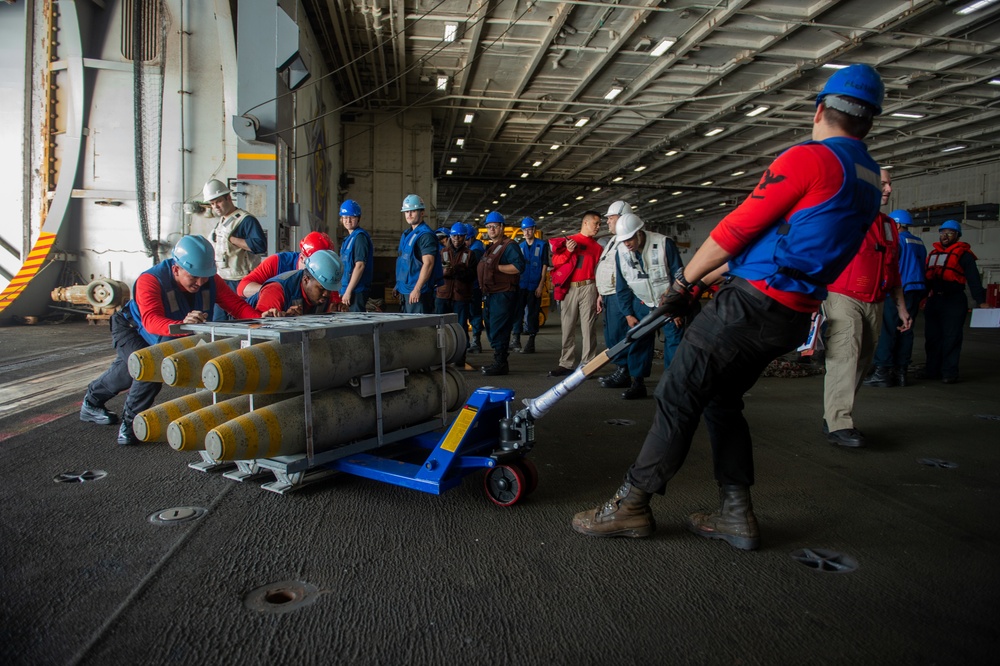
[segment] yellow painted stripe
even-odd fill
[[[282,380],[282,365],[278,345],[266,345],[262,350],[266,357],[266,367],[268,380],[263,390],[269,393],[278,391]]]
[[[238,158],[246,160],[275,161],[277,156],[274,154],[262,153],[264,154],[250,153],[238,153]]]
[[[282,442],[282,426],[280,421],[272,409],[262,409],[254,412],[265,422],[268,438],[268,445],[265,450],[266,452],[266,457],[272,457],[280,454]],[[254,457],[261,457],[255,452]]]
[[[456,418],[445,439],[440,449],[454,453],[457,449],[462,439],[470,427],[477,413],[476,409],[469,406],[465,406]]]
[[[242,386],[240,392],[245,393],[249,391],[255,391],[260,382],[260,370],[253,347],[250,347],[239,351],[238,360],[243,366],[243,370],[245,373],[245,378]]]

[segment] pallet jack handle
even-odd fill
[[[532,421],[545,415],[556,404],[620,353],[637,341],[661,328],[675,317],[666,315],[667,305],[661,305],[649,313],[626,333],[622,341],[602,352],[585,365],[579,367],[570,375],[539,397],[524,400],[525,407],[518,411],[514,418],[522,422]]]

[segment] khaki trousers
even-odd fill
[[[882,322],[884,299],[874,303],[866,303],[847,296],[830,292],[823,306],[827,318],[826,347],[826,372],[824,384],[824,417],[830,432],[854,427],[852,415],[856,393],[871,362],[878,339]]]
[[[580,365],[585,364],[597,356],[597,311],[596,307],[598,291],[594,282],[584,285],[572,285],[562,303],[560,309],[562,341],[562,351],[559,362],[560,367],[573,369],[576,365],[574,359],[576,351],[576,329],[579,322],[582,330],[582,354]]]

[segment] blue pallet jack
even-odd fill
[[[464,404],[444,434],[426,433],[413,436],[403,442],[408,454],[420,452],[422,461],[408,462],[393,456],[376,453],[357,453],[325,464],[329,469],[433,494],[439,494],[459,484],[465,476],[476,470],[485,469],[484,490],[489,500],[500,506],[511,506],[533,491],[538,485],[538,472],[533,462],[526,457],[535,444],[534,429],[535,421],[636,340],[654,332],[673,319],[663,314],[663,307],[654,310],[628,332],[622,341],[603,352],[537,398],[523,400],[524,408],[513,412],[514,390],[489,387],[478,388]],[[422,458],[422,451],[428,451],[426,458]]]

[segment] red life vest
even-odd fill
[[[478,277],[481,289],[484,295],[492,294],[510,291],[517,291],[519,287],[520,275],[503,273],[499,269],[502,257],[508,246],[512,244],[517,245],[509,238],[505,237],[500,240],[493,242],[487,249],[477,266]]]
[[[934,242],[932,251],[928,254],[927,261],[926,280],[931,281],[941,281],[950,282],[960,285],[966,285],[966,276],[960,265],[961,256],[967,253],[972,255],[973,259],[978,259],[971,251],[971,246],[967,243],[959,241],[946,248],[939,242]]]
[[[860,301],[871,303],[882,300],[889,291],[899,285],[899,272],[898,268],[899,246],[898,232],[894,221],[886,215],[880,213],[869,227],[859,251],[836,280],[827,287],[829,291],[845,295]]]

